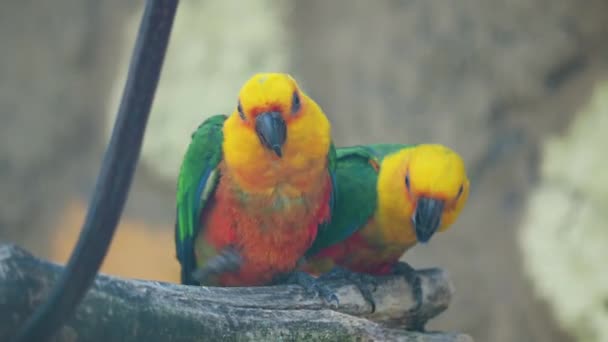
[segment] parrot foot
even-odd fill
[[[411,309],[409,311],[414,313],[414,318],[415,317],[420,316],[415,314],[415,312],[419,310],[422,305],[423,297],[421,280],[417,273],[415,269],[407,263],[400,261],[393,266],[393,274],[403,276],[408,284],[411,286],[415,303],[415,306]],[[425,327],[426,321],[421,319],[414,319],[411,325],[411,330],[423,332],[425,331]]]
[[[192,272],[192,278],[202,284],[205,284],[207,279],[213,275],[237,271],[240,267],[242,262],[242,258],[236,249],[232,247],[226,247],[217,255],[212,258],[201,267]]]
[[[339,301],[336,295],[333,290],[329,289],[326,285],[321,284],[318,279],[316,279],[312,276],[304,272],[298,271],[294,271],[288,274],[287,274],[285,278],[275,283],[290,284],[294,284],[302,286],[307,292],[311,292],[316,296],[320,296],[326,303],[331,304],[333,301],[337,307],[339,305]]]
[[[375,312],[376,306],[372,294],[376,289],[378,285],[378,281],[374,276],[362,273],[354,272],[339,266],[335,266],[330,271],[320,276],[319,279],[325,280],[340,279],[345,279],[352,283],[360,292],[362,296],[371,306],[371,313]]]

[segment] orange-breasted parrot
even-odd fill
[[[255,74],[242,86],[236,107],[230,116],[216,115],[205,120],[193,134],[179,173],[177,195],[177,216],[175,230],[177,256],[182,268],[182,283],[227,286],[250,286],[274,284],[280,282],[297,283],[321,295],[327,300],[338,300],[325,286],[321,286],[307,273],[296,271],[296,266],[315,239],[319,226],[329,221],[334,201],[335,150],[330,135],[331,125],[319,105],[304,93],[290,75],[276,73]]]
[[[336,176],[337,198],[331,222],[319,234],[306,255],[307,261],[303,269],[314,274],[326,273],[321,277],[341,276],[349,279],[358,285],[363,295],[373,305],[370,287],[375,287],[372,275],[402,274],[413,287],[415,298],[419,306],[422,299],[420,283],[415,271],[406,263],[399,261],[400,257],[415,244],[428,242],[435,233],[447,230],[456,219],[467,201],[469,190],[469,184],[463,160],[456,152],[442,145],[432,144],[409,145],[395,144],[379,144],[373,145],[338,148]]]

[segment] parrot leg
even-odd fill
[[[330,304],[334,301],[336,306],[339,305],[339,301],[337,297],[334,292],[325,285],[319,283],[319,280],[315,278],[307,273],[300,271],[293,271],[276,278],[273,284],[294,284],[302,286],[307,292],[313,292],[316,296],[320,296],[325,302]]]
[[[345,279],[354,284],[360,292],[363,298],[370,304],[372,313],[375,312],[376,305],[373,299],[372,292],[376,290],[378,284],[377,280],[374,276],[366,274],[354,272],[339,266],[335,266],[330,271],[320,276],[319,279],[325,280],[340,279]]]
[[[204,266],[199,268],[192,273],[192,277],[203,285],[209,277],[218,274],[237,271],[240,267],[242,263],[242,259],[239,253],[232,247],[225,247],[220,253],[209,260]]]
[[[416,305],[409,311],[414,312],[419,310],[422,305],[423,298],[422,287],[421,281],[415,269],[407,263],[399,261],[393,267],[393,274],[403,276],[409,285],[412,287],[413,295]],[[424,326],[426,322],[418,319],[414,319],[412,326],[412,330],[424,332],[425,328]]]

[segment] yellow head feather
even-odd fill
[[[469,184],[463,160],[456,152],[442,145],[434,144],[422,144],[415,147],[402,150],[384,158],[379,172],[378,183],[378,206],[376,217],[384,239],[394,241],[399,244],[410,244],[416,241],[416,237],[411,221],[418,197],[423,196],[443,201],[445,203],[439,231],[445,231],[456,219],[467,201],[469,192]],[[406,185],[405,176],[409,175],[409,190]]]
[[[223,149],[225,162],[233,177],[243,189],[252,192],[271,193],[278,184],[285,183],[287,195],[297,196],[300,191],[315,185],[320,180],[319,175],[327,169],[327,156],[331,140],[330,133],[331,127],[327,118],[319,106],[299,88],[295,80],[289,74],[275,73],[262,73],[255,75],[244,84],[239,94],[238,105],[225,123]],[[283,146],[283,154],[281,159],[262,145],[255,131],[255,119],[261,112],[274,111],[280,112],[287,126],[286,140]],[[294,107],[294,93],[298,96],[301,105]]]

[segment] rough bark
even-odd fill
[[[415,318],[429,320],[447,309],[453,293],[453,288],[446,273],[439,269],[421,270],[424,298],[422,307],[413,314],[409,312],[413,305],[410,288],[401,277],[379,277],[379,285],[373,296],[377,304],[376,312],[372,313],[356,288],[341,281],[328,283],[335,289],[341,304],[334,308],[309,295],[297,286],[242,288],[193,287],[174,284],[121,278],[99,275],[72,319],[68,321],[56,336],[56,340],[79,341],[169,341],[222,340],[332,340],[449,341],[473,341],[470,337],[462,334],[437,332],[417,333],[401,329]],[[16,245],[0,245],[0,322],[0,340],[5,340],[46,297],[52,285],[64,267],[36,258]]]

